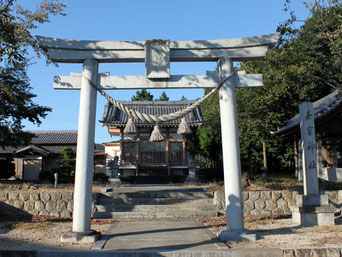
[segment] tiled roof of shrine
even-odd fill
[[[150,114],[158,116],[173,113],[182,110],[187,107],[193,104],[196,101],[119,101],[123,104],[129,108],[146,114]],[[100,122],[107,126],[122,127],[126,126],[129,116],[109,102],[105,107],[103,117]],[[186,120],[190,126],[200,126],[203,122],[203,118],[202,113],[200,108],[197,108],[185,115]],[[159,124],[159,126],[164,127],[172,127],[180,125],[181,118],[176,120],[170,121]],[[154,126],[154,124],[142,121],[134,120],[135,125],[139,127],[150,127]]]

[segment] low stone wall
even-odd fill
[[[290,207],[296,204],[296,196],[300,193],[296,191],[288,191],[284,190],[282,191],[243,191],[244,211],[244,215],[257,215],[280,214],[291,214]],[[327,194],[329,198],[330,204],[335,207],[340,208],[342,203],[342,190],[337,191],[329,191],[321,192],[321,194]],[[222,192],[215,192],[214,200],[217,205],[220,212],[225,214],[224,193]]]
[[[0,191],[0,201],[4,203],[2,207],[0,212],[3,213],[21,214],[42,215],[49,215],[57,217],[71,217],[73,209],[73,191],[66,191],[54,190],[42,191],[38,190],[34,191],[19,191],[10,190],[6,191]]]
[[[0,191],[0,214],[15,214],[48,215],[59,217],[71,217],[73,209],[73,190],[58,189],[42,190],[37,189],[33,191],[18,191],[14,190]],[[300,193],[295,191],[243,191],[244,211],[244,215],[251,215],[285,214],[291,214],[290,210],[290,206],[295,205],[296,201],[296,196]],[[340,208],[342,207],[342,190],[337,191],[331,191],[321,192],[322,194],[326,194],[329,196],[330,204],[335,207]],[[220,213],[225,213],[224,194],[223,192],[215,192],[214,199]],[[93,192],[92,207],[92,211],[93,213],[97,194]]]

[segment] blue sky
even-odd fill
[[[289,17],[283,10],[285,0],[242,0],[238,1],[220,0],[124,0],[60,0],[67,5],[65,17],[53,17],[50,23],[41,25],[33,34],[50,37],[84,40],[141,41],[148,39],[168,39],[172,41],[191,40],[223,39],[253,36],[274,33],[278,25]],[[78,124],[79,102],[79,91],[53,90],[53,77],[59,75],[66,76],[73,72],[82,73],[82,64],[59,64],[57,68],[53,65],[46,66],[44,59],[34,58],[34,63],[28,71],[33,91],[37,96],[34,102],[54,109],[45,119],[39,127],[28,122],[24,123],[26,130],[77,130]],[[144,64],[100,64],[99,72],[110,72],[112,76],[119,75],[144,75],[145,70]],[[171,63],[171,74],[205,74],[205,70],[215,70],[215,63]],[[97,121],[101,119],[106,100],[98,93],[95,143],[109,142],[115,139],[110,137],[106,129]],[[165,90],[171,100],[179,100],[183,95],[190,100],[203,97],[203,90],[198,89]],[[112,97],[118,100],[130,100],[137,90],[125,90],[115,91],[107,91]],[[304,19],[309,16],[301,1],[292,1],[297,3],[292,5],[299,18]],[[21,0],[20,3],[25,2],[25,7],[33,8],[38,1],[34,0],[27,1]],[[159,97],[163,90],[151,90],[155,98]]]

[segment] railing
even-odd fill
[[[171,152],[170,155],[170,163],[182,163],[182,152]]]
[[[166,164],[166,152],[164,151],[145,151],[140,153],[140,158],[139,162],[142,164]],[[124,153],[122,157],[121,164],[125,165],[130,164],[136,164],[138,160],[137,161],[137,157],[136,153],[129,152],[125,153]],[[177,152],[179,151],[175,152],[170,152],[169,159],[169,163],[172,164],[182,164],[183,162],[183,152]]]
[[[159,163],[164,163],[166,162],[165,157],[165,151],[160,151],[154,152],[148,151],[146,152],[141,152],[141,156],[140,161],[142,164],[146,164],[146,163],[150,164]]]
[[[122,161],[120,161],[124,164],[129,164],[127,163],[131,164],[136,163],[137,159],[136,153],[126,152],[128,153],[125,153],[122,157]]]

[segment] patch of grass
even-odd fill
[[[3,225],[3,229],[10,230],[19,229],[27,231],[31,230],[34,231],[40,231],[45,230],[49,228],[54,225],[50,222],[9,222]]]
[[[319,186],[321,190],[341,190],[342,188],[342,181],[327,181],[320,179],[319,180]]]
[[[261,175],[254,175],[254,176],[250,178],[250,183],[254,185],[254,187],[260,187],[261,189],[264,188],[268,190],[297,190],[301,188],[302,188],[302,182],[300,182],[295,178],[290,176],[278,175],[271,174],[266,177],[262,177]]]
[[[7,230],[13,230],[15,228],[15,224],[17,223],[10,222],[6,222],[8,223],[4,223],[1,228]]]
[[[217,191],[222,192],[224,191],[224,187],[223,182],[213,182],[209,184],[207,185],[209,186],[207,186],[209,190],[210,191],[212,192]]]
[[[271,214],[267,215],[248,215],[244,216],[244,222],[249,223],[257,222],[258,223],[269,223],[264,221],[268,221],[273,220],[284,219],[288,218],[292,215],[280,214]]]

